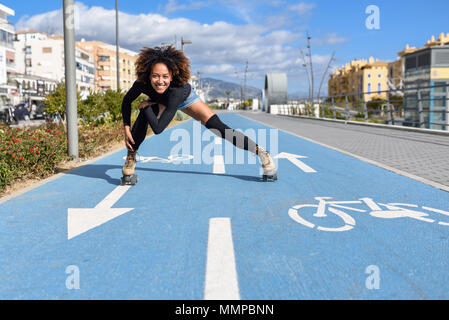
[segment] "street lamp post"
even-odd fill
[[[181,45],[183,53],[184,51],[184,44],[192,44],[192,41],[188,40],[184,40],[183,36],[182,38],[181,36]]]
[[[311,51],[311,47],[310,42],[311,38],[307,31],[307,39],[308,43],[307,47],[308,49],[308,53],[310,64],[310,69],[311,75],[310,73],[311,79],[311,93],[312,107],[313,109],[314,101],[314,79],[313,68]]]
[[[115,1],[116,15],[116,55],[117,81],[117,91],[120,91],[120,65],[119,46],[119,28],[118,9],[118,0]]]
[[[75,29],[74,12],[75,8],[72,0],[63,0],[63,14],[64,36],[64,48],[65,70],[66,98],[67,135],[68,143],[68,154],[73,160],[78,161],[79,159],[78,142],[78,129],[77,106],[76,77],[76,72],[75,68],[76,64],[75,55],[75,42],[74,27]]]

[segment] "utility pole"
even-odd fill
[[[63,0],[63,9],[64,41],[65,76],[66,94],[66,106],[68,150],[68,156],[77,161],[79,160],[78,139],[78,128],[77,105],[76,74],[75,45],[75,36],[74,27],[75,29],[74,12],[75,8],[72,0]]]
[[[183,36],[182,38],[181,36],[181,45],[183,53],[184,53],[184,44],[192,44],[192,41],[188,40],[184,40]]]
[[[238,71],[239,70],[235,70],[235,72],[236,76],[240,83],[240,107],[243,107],[243,90],[242,81],[244,80],[240,79],[240,75]]]
[[[198,83],[199,89],[203,88],[201,86],[201,79],[200,74],[201,76],[202,72],[198,70],[197,72],[198,76]]]
[[[118,0],[115,1],[116,17],[116,61],[117,77],[116,75],[117,83],[117,91],[120,91],[120,64],[119,45],[119,27],[118,8]]]
[[[309,35],[307,30],[307,44],[309,59],[310,63],[311,81],[311,95],[312,105],[313,107],[314,93],[314,80],[313,67],[312,60],[311,47],[310,42],[311,38]]]
[[[305,60],[304,54],[301,48],[300,52],[302,57],[303,63],[302,65],[305,69],[308,83],[309,89],[309,101],[311,98],[311,83],[310,76],[308,71],[307,64]]]
[[[248,65],[248,61],[246,61],[246,64],[244,76],[244,88],[243,99],[244,103],[246,101],[247,89],[246,85],[247,83],[247,77]]]

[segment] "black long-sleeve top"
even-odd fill
[[[126,94],[123,99],[121,108],[124,126],[129,125],[130,127],[131,107],[132,102],[142,93],[148,96],[150,100],[164,105],[166,108],[159,120],[151,107],[147,107],[142,110],[150,126],[155,134],[161,133],[168,125],[176,113],[178,106],[189,96],[191,89],[190,83],[180,87],[171,86],[162,94],[157,93],[151,85],[152,84],[135,81],[133,85]]]

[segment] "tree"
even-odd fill
[[[89,94],[85,100],[80,103],[80,107],[78,109],[78,113],[79,117],[88,122],[93,121],[106,112],[106,108],[104,96],[103,92],[94,92],[91,90],[89,90]]]
[[[63,122],[65,128],[66,120],[66,93],[65,82],[60,82],[57,86],[55,90],[46,96],[43,102],[46,106],[46,112],[51,115],[55,115],[59,114]],[[77,107],[80,108],[80,100],[81,96],[77,91]]]
[[[116,90],[107,90],[105,94],[104,95],[104,101],[105,111],[109,112],[112,121],[114,122],[122,119],[121,106],[123,99],[125,94],[120,91]]]

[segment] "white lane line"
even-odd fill
[[[219,149],[220,148],[216,147],[215,148],[214,152],[213,165],[213,173],[216,174],[225,174],[225,166],[224,159],[223,155],[220,155],[216,154]],[[216,136],[214,140],[216,146],[218,145],[222,145],[222,139],[217,137]]]
[[[205,289],[204,299],[207,300],[240,300],[233,244],[230,218],[210,218],[207,255]]]

